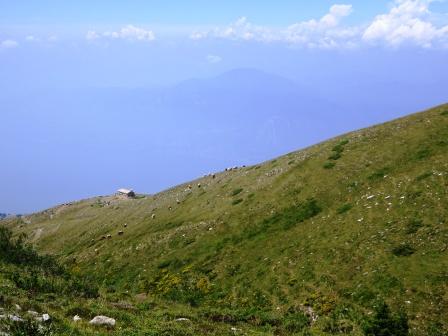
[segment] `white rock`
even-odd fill
[[[191,321],[187,318],[177,318],[176,321]]]
[[[17,304],[15,304],[15,309],[18,311],[22,310],[21,309],[21,307]]]
[[[108,316],[95,316],[89,323],[93,325],[102,325],[111,326],[115,326],[116,322],[115,319],[107,317]]]
[[[51,318],[49,314],[43,314],[42,317],[43,322],[46,322],[51,320]]]
[[[81,317],[80,317],[77,315],[76,314],[73,318],[74,323],[75,322],[79,322],[78,321],[82,320]]]
[[[14,315],[9,315],[6,317],[10,318],[8,319],[14,322],[20,322],[24,321],[23,319],[18,316]]]
[[[27,315],[28,314],[32,316],[37,316],[40,314],[34,311],[29,311],[31,310],[27,311]]]

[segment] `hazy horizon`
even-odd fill
[[[73,200],[112,193],[120,187],[128,187],[143,193],[153,193],[228,166],[255,164],[347,132],[419,111],[448,101],[448,3],[444,1],[414,0],[379,1],[368,3],[357,0],[346,2],[318,1],[312,3],[288,0],[273,4],[255,2],[217,1],[212,4],[198,0],[188,2],[176,1],[163,5],[153,1],[133,1],[126,4],[101,0],[71,4],[47,0],[37,3],[0,1],[0,111],[3,140],[0,144],[4,164],[0,166],[0,213],[28,213]]]

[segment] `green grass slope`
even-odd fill
[[[75,301],[61,298],[60,308],[49,308],[63,320],[74,311],[85,312],[86,318],[99,313],[116,316],[118,328],[107,333],[134,335],[273,335],[380,334],[378,324],[391,331],[382,335],[446,335],[448,330],[448,142],[448,104],[384,124],[354,132],[258,165],[219,173],[156,194],[127,199],[116,196],[104,196],[67,204],[19,219],[2,221],[17,233],[26,233],[38,250],[55,256],[73,272],[94,277],[101,294],[100,298]],[[82,323],[72,327],[72,332],[101,334]],[[117,301],[133,305],[133,310],[118,309]],[[187,317],[189,321],[175,321],[179,317]]]

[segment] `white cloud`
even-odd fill
[[[211,54],[206,57],[208,63],[214,64],[219,63],[223,60],[222,59],[221,57],[216,55],[211,55]]]
[[[32,35],[27,35],[29,36],[26,36],[25,40],[29,42],[34,42],[39,40],[39,39]]]
[[[250,40],[267,42],[275,40],[277,38],[273,30],[267,27],[258,26],[253,24],[248,21],[246,17],[240,17],[239,19],[227,26],[223,27],[217,27],[211,30],[207,31],[199,32],[195,32],[189,36],[191,39],[196,40],[208,38],[218,38],[234,40],[243,40],[248,41]]]
[[[10,39],[6,40],[5,40],[0,43],[0,47],[4,49],[10,49],[18,47],[19,43],[13,40],[8,40]]]
[[[333,5],[328,13],[318,20],[313,19],[308,21],[300,22],[292,25],[287,28],[284,34],[284,40],[291,43],[306,46],[306,47],[333,48],[341,46],[349,46],[359,33],[359,29],[356,27],[342,27],[340,24],[342,19],[350,15],[353,11],[352,5],[342,5]]]
[[[229,25],[191,34],[190,39],[197,40],[211,38],[217,38],[233,40],[267,42],[282,42],[294,46],[325,49],[338,48],[353,48],[372,45],[387,46],[399,46],[403,44],[409,44],[424,47],[448,47],[448,17],[438,13],[432,13],[429,7],[432,2],[444,0],[393,0],[391,10],[384,14],[376,16],[371,22],[361,25],[344,25],[343,20],[354,12],[351,4],[334,4],[327,13],[319,19],[313,19],[296,23],[284,28],[274,28],[256,25],[249,22],[246,17],[242,17]]]
[[[390,12],[377,16],[365,31],[362,37],[364,41],[375,43],[385,42],[387,45],[396,46],[403,44],[413,44],[424,47],[430,47],[436,45],[442,45],[448,42],[448,25],[439,27],[435,26],[431,20],[431,12],[429,7],[432,0],[396,0]]]
[[[101,37],[97,32],[93,31],[88,31],[86,35],[86,39],[90,41],[92,41],[100,38]]]
[[[339,40],[344,40],[351,39],[357,30],[344,28],[340,27],[340,23],[343,18],[351,14],[353,10],[351,5],[344,5],[338,4],[331,7],[328,13],[319,20],[311,20],[297,23],[283,29],[275,29],[250,23],[246,17],[242,17],[228,26],[216,28],[208,31],[198,32],[193,33],[190,38],[196,40],[207,38],[218,38],[234,40],[269,42],[279,41],[297,45],[303,45],[309,47],[334,47],[340,44]]]
[[[86,39],[90,41],[96,40],[101,38],[120,39],[132,41],[145,41],[147,42],[155,40],[155,36],[154,32],[150,30],[146,30],[132,25],[128,25],[123,27],[118,31],[106,32],[102,33],[98,33],[95,31],[88,31],[86,35]]]
[[[196,40],[200,40],[206,38],[208,34],[207,32],[193,32],[189,37],[191,38],[189,39]]]

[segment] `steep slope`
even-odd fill
[[[448,282],[448,104],[384,124],[351,133],[259,165],[217,173],[157,194],[128,199],[116,196],[103,196],[67,204],[29,216],[4,221],[18,233],[25,231],[39,250],[56,255],[70,267],[80,272],[95,275],[105,298],[135,300],[142,297],[159,307],[184,307],[193,321],[205,319],[214,323],[241,323],[243,332],[256,331],[262,334],[291,334],[298,332],[363,334],[374,310],[385,302],[394,311],[407,313],[411,335],[441,335],[448,331],[445,317],[448,312],[447,286]],[[206,331],[192,327],[196,333]]]

